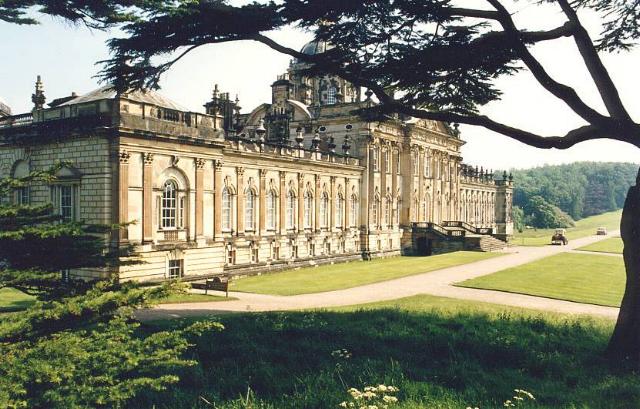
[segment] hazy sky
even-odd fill
[[[29,111],[32,105],[30,100],[36,75],[42,75],[48,101],[75,91],[80,95],[100,86],[94,76],[101,68],[96,62],[109,57],[105,42],[109,34],[70,25],[62,21],[43,17],[40,26],[18,26],[0,22],[0,99],[12,107],[14,114]],[[185,57],[164,76],[161,83],[163,94],[194,110],[200,110],[209,97],[214,84],[218,83],[223,91],[238,94],[245,113],[259,104],[270,100],[270,85],[280,73],[285,71],[290,58],[279,54],[260,44],[247,41],[201,47]],[[640,150],[630,145],[612,141],[596,141],[584,143],[565,151],[535,149],[477,127],[462,126],[463,138],[468,142],[463,149],[464,162],[495,168],[515,167],[520,168],[552,163],[562,163],[587,160],[640,162]],[[499,82],[505,93],[502,100],[484,107],[482,112],[502,122],[546,135],[560,135],[581,122],[579,118],[541,88],[526,71]],[[555,79],[574,87],[586,101],[602,111],[602,105],[571,40],[563,39],[536,46],[533,51]],[[640,121],[640,101],[637,96],[640,49],[629,53],[604,56],[605,63],[618,86],[622,97],[633,117]],[[564,20],[555,9],[518,2],[513,9],[517,22],[535,29],[551,28]],[[291,29],[269,35],[292,47],[299,48],[312,38],[310,34]],[[593,15],[582,15],[588,27],[597,33],[598,21]],[[477,0],[467,0],[465,4],[471,6],[485,3]]]

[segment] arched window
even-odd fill
[[[423,218],[424,221],[429,221],[427,213],[428,206],[426,200],[421,202],[421,206],[420,213]]]
[[[425,177],[429,177],[430,175],[430,158],[428,158],[425,154],[424,165],[424,175]]]
[[[385,201],[385,224],[388,228],[392,226],[392,199],[387,197]]]
[[[379,225],[379,221],[380,209],[381,202],[379,197],[375,197],[372,210],[372,219],[371,224],[375,225]]]
[[[389,149],[386,149],[384,152],[384,160],[385,172],[388,174],[392,173],[391,172],[391,167],[390,154],[391,154]]]
[[[29,186],[22,186],[15,189],[14,194],[14,202],[19,205],[26,205],[30,204],[30,190]],[[18,179],[26,177],[30,174],[30,170],[29,163],[24,160],[20,160],[15,163],[13,173],[13,178]]]
[[[336,203],[336,221],[335,223],[336,227],[343,227],[344,211],[344,198],[342,194],[338,194],[338,197]]]
[[[286,201],[286,229],[293,229],[295,226],[295,214],[296,198],[294,192],[290,190],[287,194]]]
[[[354,194],[352,194],[350,204],[350,222],[351,226],[356,226],[358,225],[357,214],[357,196]]]
[[[329,214],[328,210],[329,200],[327,192],[323,192],[321,197],[320,204],[320,221],[321,227],[326,228],[328,227],[329,223]]]
[[[255,211],[256,195],[253,190],[249,189],[246,193],[245,200],[245,229],[252,232],[255,228]]]
[[[377,148],[373,148],[372,151],[372,155],[373,169],[374,171],[378,171],[379,169],[379,149]]]
[[[313,202],[313,198],[311,192],[307,191],[304,196],[304,228],[311,228],[312,226],[312,216]]]
[[[183,215],[178,208],[178,188],[176,182],[173,180],[168,180],[164,183],[161,204],[161,229],[174,229],[181,226],[181,220],[178,219]]]
[[[233,213],[233,202],[232,193],[226,186],[222,192],[222,229],[226,231],[231,231],[232,227]]]
[[[329,86],[327,90],[327,95],[326,104],[330,105],[338,103],[337,102],[337,88],[334,86]]]
[[[267,195],[266,202],[266,223],[267,229],[271,230],[275,230],[275,226],[277,203],[276,193],[272,190],[270,190]]]

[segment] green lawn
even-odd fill
[[[522,408],[623,409],[637,408],[640,401],[640,376],[623,367],[609,364],[601,357],[613,326],[613,320],[572,317],[481,303],[427,296],[415,296],[409,298],[336,310],[226,315],[218,319],[226,326],[222,332],[210,331],[194,339],[193,357],[198,361],[195,366],[181,372],[182,382],[164,391],[148,391],[130,404],[128,408],[178,409],[182,408],[257,409],[339,409],[339,404],[347,398],[347,388],[383,384],[399,387],[399,404],[389,409],[456,409],[468,407],[501,408],[517,387],[535,394],[536,403],[517,406]],[[149,331],[186,325],[192,320],[146,323],[143,328]],[[331,352],[345,348],[352,355],[348,359],[337,357]]]
[[[21,310],[27,308],[35,302],[35,298],[19,291],[11,288],[4,288],[0,290],[0,312],[8,312]]]
[[[486,259],[501,255],[497,253],[464,252],[457,252],[447,254],[425,257],[396,257],[366,261],[360,261],[304,268],[277,273],[246,278],[232,282],[231,290],[236,291],[278,295],[291,295],[321,292],[349,288],[393,279]]]
[[[575,227],[567,229],[567,235],[570,240],[588,236],[595,235],[597,227],[605,227],[609,230],[618,230],[622,211],[611,212],[585,218],[577,221]],[[518,245],[535,246],[540,246],[550,244],[551,237],[555,229],[529,229],[522,232],[523,233],[515,232],[512,244]]]
[[[625,280],[624,264],[622,258],[600,255],[565,253],[549,257],[527,264],[504,270],[488,275],[465,281],[456,285],[467,287],[505,291],[579,302],[619,307],[624,290]]]
[[[17,290],[9,288],[0,289],[0,312],[8,312],[22,310],[29,307],[35,302],[35,298],[25,294]],[[234,299],[235,298],[226,298],[223,296],[215,295],[193,294],[174,294],[161,301],[164,303],[183,303],[200,302],[223,301]]]
[[[621,237],[613,237],[608,239],[585,246],[577,249],[580,250],[598,252],[611,253],[622,254],[624,246]]]

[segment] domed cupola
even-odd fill
[[[333,45],[324,40],[313,40],[304,45],[300,51],[302,53],[308,55],[312,55],[321,54],[333,48]]]

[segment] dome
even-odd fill
[[[12,113],[11,109],[0,97],[0,117],[5,116],[10,116]]]
[[[334,47],[333,45],[324,40],[314,40],[309,42],[303,46],[300,52],[304,54],[311,55],[320,54],[325,52]]]

